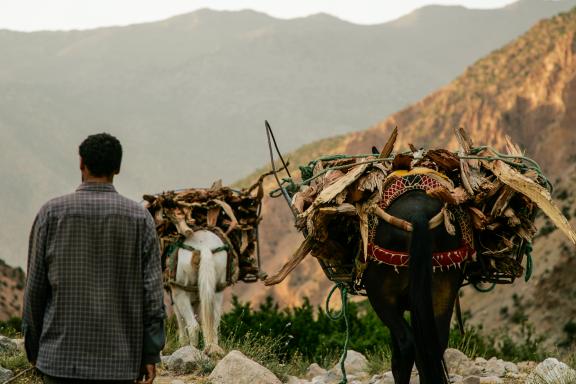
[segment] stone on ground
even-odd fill
[[[312,363],[308,368],[305,377],[307,379],[312,379],[312,378],[326,374],[327,370],[321,367],[316,363]]]
[[[233,350],[226,355],[216,366],[208,378],[212,384],[281,384],[281,382],[271,371],[259,364],[249,359],[239,351]]]
[[[564,363],[554,358],[548,358],[541,363],[537,365],[533,372],[532,371],[526,380],[525,384],[543,384],[541,383],[551,384],[576,383],[576,371]]]
[[[18,350],[18,344],[11,339],[7,337],[3,336],[0,336],[0,353],[4,353],[15,352]]]
[[[200,365],[210,360],[204,353],[192,346],[186,346],[177,350],[171,355],[163,358],[162,360],[168,370],[178,373],[190,373],[202,366]]]
[[[360,353],[353,350],[348,350],[346,358],[344,364],[347,375],[354,375],[365,374],[368,370],[368,361],[365,356]],[[331,371],[340,373],[341,371],[339,362],[331,370]]]
[[[0,383],[5,383],[3,382],[7,381],[13,377],[14,375],[12,371],[4,368],[2,367],[0,367]]]

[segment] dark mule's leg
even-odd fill
[[[392,341],[392,357],[391,362],[394,379],[396,384],[409,384],[415,357],[414,342],[410,326],[404,318],[405,306],[406,299],[402,297],[407,289],[408,283],[407,271],[403,271],[399,274],[390,266],[372,263],[367,268],[364,274],[368,296],[373,308],[381,320],[390,330]]]
[[[442,352],[447,348],[454,305],[462,282],[462,272],[458,269],[452,269],[448,271],[435,273],[433,280],[433,299],[434,315],[438,332],[439,340]]]

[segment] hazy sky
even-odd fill
[[[204,8],[227,10],[253,9],[280,18],[293,18],[323,12],[351,22],[363,24],[376,24],[395,19],[417,8],[430,4],[461,5],[471,8],[497,8],[515,2],[514,0],[333,0],[0,0],[0,29],[7,29],[27,31],[41,30],[84,29],[102,26],[123,25],[158,20]]]

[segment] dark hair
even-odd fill
[[[83,160],[84,164],[93,176],[99,177],[112,175],[120,170],[122,155],[122,146],[117,138],[107,133],[101,133],[88,136],[79,146],[79,154]]]

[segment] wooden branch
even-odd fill
[[[475,207],[474,207],[469,206],[468,209],[474,228],[478,229],[479,230],[483,230],[485,229],[487,224],[488,224],[488,220],[487,218],[482,211]]]
[[[238,220],[237,220],[233,210],[230,206],[230,205],[225,202],[218,199],[214,199],[213,202],[221,206],[224,211],[229,218],[230,218],[232,222],[231,224],[225,233],[227,235],[235,228],[238,226]]]
[[[554,203],[548,190],[536,183],[531,179],[521,174],[513,168],[499,160],[490,162],[486,161],[482,161],[483,165],[494,173],[498,178],[502,182],[518,192],[524,195],[536,204],[565,235],[576,245],[576,233],[566,218]]]
[[[178,207],[173,209],[166,209],[165,212],[167,216],[172,222],[175,226],[178,232],[179,233],[184,236],[187,237],[193,234],[193,230],[186,224],[185,220],[185,216],[182,211]]]
[[[264,280],[264,283],[266,286],[275,285],[283,281],[290,272],[295,269],[298,264],[309,254],[312,248],[313,240],[307,237],[304,241],[292,256],[276,274]]]
[[[490,212],[490,216],[494,217],[501,216],[506,209],[515,192],[511,187],[504,186],[501,190],[499,195],[494,203]]]
[[[379,158],[386,158],[390,156],[394,149],[395,143],[397,139],[398,134],[398,130],[396,126],[392,132],[387,142],[383,148],[379,156]]]
[[[410,170],[413,158],[413,156],[404,154],[399,154],[397,155],[396,155],[392,163],[392,171],[401,170]]]
[[[431,159],[439,168],[441,170],[447,173],[451,172],[458,169],[460,165],[460,159],[455,155],[451,152],[443,149],[436,149],[427,151],[425,156]]]
[[[336,207],[325,207],[319,208],[319,212],[320,214],[329,215],[339,214],[346,215],[353,215],[357,214],[357,211],[355,207],[351,204],[347,203],[344,203]]]
[[[222,208],[219,206],[215,206],[217,207],[210,208],[207,213],[207,225],[210,226],[216,226],[218,218],[219,215]]]
[[[519,156],[519,157],[523,156],[523,154],[519,146],[512,142],[512,140],[510,136],[509,135],[505,135],[507,153],[514,156]]]
[[[307,216],[317,207],[325,204],[330,202],[334,198],[341,192],[355,181],[362,175],[367,168],[369,164],[360,164],[350,169],[343,177],[331,185],[323,189],[318,195],[311,206],[304,212],[304,215]]]
[[[470,200],[470,196],[463,187],[457,187],[451,190],[443,186],[431,189],[426,192],[429,196],[433,197],[452,205],[459,205],[464,203]]]

